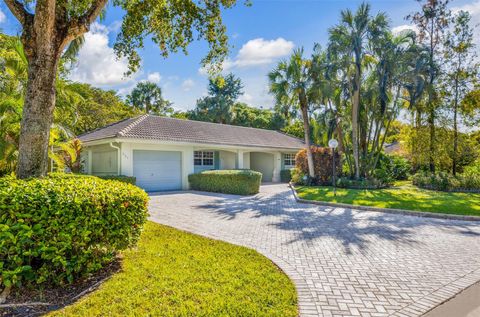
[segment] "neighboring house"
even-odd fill
[[[85,172],[94,175],[123,175],[136,177],[137,185],[149,191],[188,189],[188,175],[205,170],[224,169],[251,169],[263,173],[263,182],[280,182],[280,170],[294,167],[295,153],[304,147],[304,141],[276,131],[162,117],[150,115],[143,115],[121,121],[80,136],[84,148]]]

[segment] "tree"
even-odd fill
[[[374,17],[370,16],[370,5],[363,2],[354,14],[348,9],[341,12],[341,23],[329,30],[330,36],[330,41],[329,50],[334,54],[346,55],[352,59],[341,59],[344,60],[352,60],[353,66],[353,77],[351,82],[352,96],[351,125],[352,123],[352,142],[355,173],[355,178],[360,178],[359,131],[359,123],[361,90],[363,77],[363,67],[366,54],[365,48],[370,38],[383,31],[388,27],[386,15],[381,12]]]
[[[313,82],[310,75],[311,65],[311,60],[303,59],[303,49],[298,49],[292,54],[288,60],[282,61],[278,64],[276,68],[268,74],[270,83],[270,91],[275,97],[277,105],[290,105],[290,107],[297,107],[300,109],[302,116],[309,173],[310,178],[315,178],[312,151],[311,152],[310,122],[309,109],[313,102],[313,97],[314,91],[313,86]]]
[[[190,112],[189,117],[194,120],[212,122],[226,124],[232,122],[232,107],[239,96],[243,94],[243,85],[240,79],[231,73],[225,76],[217,76],[209,78],[208,90],[209,96],[197,100],[196,107],[193,111]]]
[[[55,85],[60,58],[69,45],[77,45],[75,41],[88,31],[89,27],[106,8],[108,0],[89,0],[67,1],[45,0],[4,0],[8,8],[21,24],[22,32],[21,38],[28,63],[28,76],[19,142],[19,157],[16,177],[23,178],[46,175],[48,165],[48,150],[49,134],[55,106]],[[221,20],[221,9],[232,7],[236,0],[202,1],[189,0],[179,1],[168,0],[164,1],[148,0],[142,1],[114,0],[113,4],[126,12],[114,49],[119,57],[128,57],[130,72],[134,72],[140,66],[140,58],[137,50],[144,46],[144,37],[148,35],[159,47],[163,56],[167,57],[169,52],[181,50],[185,52],[188,45],[196,38],[206,39],[211,50],[203,60],[204,65],[217,65],[226,55],[228,50],[226,32]]]
[[[140,110],[147,114],[154,114],[162,116],[165,116],[173,113],[174,109],[170,106],[173,105],[167,100],[163,99],[162,94],[161,88],[156,84],[152,82],[144,81],[138,83],[131,93],[127,97],[127,103],[131,105],[132,107]]]
[[[467,112],[467,109],[460,108],[461,102],[469,91],[472,89],[476,78],[478,65],[475,64],[475,46],[473,40],[473,29],[469,26],[471,19],[470,13],[461,10],[454,18],[454,23],[453,28],[446,37],[445,48],[445,60],[447,64],[447,69],[444,87],[453,112],[453,128],[454,132],[453,143],[452,166],[452,174],[456,175],[457,171],[458,155],[458,121],[459,114]]]
[[[435,153],[436,149],[435,124],[437,109],[440,103],[437,91],[439,78],[441,73],[441,63],[437,60],[441,55],[441,46],[444,41],[444,33],[449,24],[450,11],[446,8],[450,0],[417,0],[419,3],[423,2],[421,10],[406,17],[415,24],[419,33],[419,39],[428,49],[428,74],[427,87],[428,99],[426,103],[428,114],[428,119],[430,139],[429,146],[430,151],[429,162],[429,168],[432,173],[435,172]]]

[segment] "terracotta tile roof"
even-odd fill
[[[124,120],[79,136],[79,138],[82,142],[86,142],[110,138],[121,138],[144,139],[185,142],[212,144],[277,148],[299,149],[304,147],[304,141],[277,131],[236,126],[221,124],[179,119],[149,115],[143,115],[138,117]]]

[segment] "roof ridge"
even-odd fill
[[[281,134],[289,137],[295,139],[299,140],[304,143],[305,143],[304,139],[300,138],[285,132],[280,130],[272,130],[274,131]]]
[[[145,114],[138,117],[138,118],[121,130],[116,134],[119,136],[124,136],[132,129],[149,116],[149,114]]]

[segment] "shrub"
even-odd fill
[[[292,177],[292,170],[294,169],[285,169],[280,171],[280,178],[281,182],[285,183],[289,183],[291,181]]]
[[[137,241],[147,217],[147,209],[148,197],[144,191],[133,185],[103,180],[93,176],[84,176],[68,174],[53,174],[41,179],[18,180],[11,176],[0,178],[0,286],[19,286],[23,284],[64,284],[94,272],[113,259],[117,251],[133,246]]]
[[[135,185],[136,183],[136,178],[131,176],[117,175],[108,175],[106,176],[97,176],[100,178],[106,180],[114,180],[130,184]]]
[[[304,177],[306,174],[301,171],[301,170],[297,168],[293,168],[291,171],[291,182],[295,184],[302,185],[306,185],[306,182],[304,181]]]
[[[312,146],[311,148],[313,157],[314,165],[315,178],[313,182],[320,185],[326,185],[331,184],[331,180],[333,167],[333,159],[332,150],[328,148],[322,147],[318,147]],[[308,164],[307,159],[306,148],[298,152],[296,156],[296,166],[300,171],[306,175],[310,174],[308,173]],[[340,175],[342,172],[342,163],[340,159],[340,154],[336,151],[335,161],[336,159],[336,175]]]
[[[460,175],[454,176],[450,174],[443,172],[438,173],[434,174],[430,174],[425,172],[422,172],[415,174],[412,180],[414,185],[418,186],[418,187],[432,190],[447,191],[459,191],[476,192],[480,192],[480,174],[473,174],[465,173]]]
[[[261,183],[262,174],[258,172],[250,170],[211,170],[189,175],[189,180],[191,188],[195,190],[224,193],[230,194],[247,195],[255,194],[259,192],[260,183]]]
[[[409,176],[411,170],[411,166],[410,162],[406,159],[400,156],[396,155],[391,155],[381,154],[380,158],[378,162],[376,170],[374,171],[374,175],[376,178],[384,180],[386,183],[390,183],[396,180],[407,180]]]

